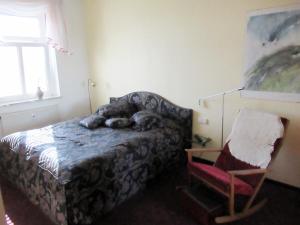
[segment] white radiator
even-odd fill
[[[5,113],[1,115],[0,124],[0,133],[1,137],[2,137],[11,133],[22,131],[30,129],[39,128],[59,121],[60,119],[58,107],[58,105],[51,105],[49,106],[45,106],[38,108],[27,110],[10,113]]]

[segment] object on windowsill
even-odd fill
[[[203,146],[201,147],[206,147],[207,143],[209,143],[211,140],[211,138],[202,136],[200,136],[197,134],[195,134],[193,138],[192,143],[194,143]]]
[[[39,100],[43,99],[44,93],[39,86],[38,88],[37,86],[37,90],[36,94]]]

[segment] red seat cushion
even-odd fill
[[[229,193],[228,192],[230,188],[230,174],[214,166],[212,166],[200,163],[194,162],[190,162],[189,161],[188,166],[189,173],[191,173],[216,186],[220,188],[225,192]],[[235,176],[234,182],[235,190],[235,194],[246,195],[252,195],[254,191],[253,187],[242,180],[236,177]]]

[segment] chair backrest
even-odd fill
[[[258,165],[254,165],[254,163],[250,162],[250,164],[247,160],[239,158],[233,155],[231,150],[230,147],[230,138],[226,143],[222,151],[215,164],[215,166],[221,169],[226,171],[231,170],[236,170],[251,169],[260,168],[263,166]],[[288,122],[288,120],[287,119],[278,117],[280,122],[283,126],[283,134],[278,136],[274,141],[273,141],[271,146],[269,145],[272,148],[269,151],[271,159],[270,163],[264,161],[263,167],[268,167],[277,154],[279,149],[280,149],[285,133]],[[254,175],[250,176],[241,176],[240,179],[242,179],[246,182],[253,186],[255,186],[259,181],[261,177],[261,175]],[[253,130],[257,132],[258,134],[256,135],[264,135],[264,132],[258,132],[256,131],[260,129],[261,126],[263,131],[263,126],[267,126],[265,125],[267,124],[258,122],[254,124],[255,126]],[[238,119],[245,119],[242,117],[238,117],[235,123],[240,122]],[[233,129],[236,128],[234,124]],[[254,112],[250,112],[250,114],[252,113]],[[255,141],[255,138],[254,140],[251,141]],[[270,141],[270,138],[269,140],[266,141]],[[243,135],[240,136],[243,137]]]

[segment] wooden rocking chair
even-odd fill
[[[282,135],[274,140],[271,153],[269,154],[271,159],[265,166],[261,167],[239,159],[232,154],[230,147],[230,138],[222,149],[187,149],[188,159],[188,172],[190,181],[193,178],[201,181],[206,185],[227,198],[228,200],[228,215],[220,216],[215,218],[215,223],[227,223],[242,219],[249,216],[263,207],[266,202],[266,198],[258,203],[253,204],[256,197],[263,183],[267,173],[267,169],[275,157],[282,144],[288,122],[287,119],[278,117],[278,123],[281,123],[282,131],[281,129]],[[193,162],[192,157],[193,153],[203,153],[206,152],[220,152],[220,155],[213,166],[197,162]],[[275,115],[259,112],[252,110],[245,109],[239,112],[245,114],[241,118],[239,115],[235,122],[231,134],[232,135],[238,123],[242,123],[241,119],[245,121],[245,117],[250,116],[250,123],[257,116],[275,116]],[[245,130],[253,136],[252,132],[256,132],[254,135],[259,138],[258,135],[265,135],[264,132],[257,132],[260,131],[260,127],[267,125],[258,121],[250,126],[255,128],[254,129],[248,128]],[[240,212],[236,212],[235,205],[236,196],[239,195],[246,196],[248,199]]]

